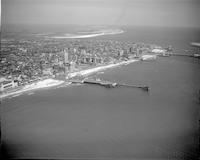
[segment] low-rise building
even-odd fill
[[[18,86],[18,85],[17,81],[11,80],[13,81],[4,81],[0,83],[0,91],[2,92],[8,89],[13,88]]]

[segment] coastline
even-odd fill
[[[123,65],[127,64],[126,65],[140,60],[134,59],[131,60],[125,61],[113,64],[109,64],[104,66],[98,66],[94,68],[84,70],[76,72],[70,73],[67,78],[72,78],[79,75],[84,76],[88,76],[86,75],[92,74],[96,72],[106,70],[106,69],[115,67]]]
[[[28,91],[30,91],[38,89],[47,88],[60,85],[64,83],[64,81],[52,79],[50,77],[49,79],[41,80],[41,81],[30,84],[23,86],[23,88],[19,90],[12,92],[7,93],[0,95],[0,98],[5,98],[11,96],[18,95],[24,93]]]
[[[61,84],[65,83],[65,81],[53,79],[51,78],[47,78],[49,79],[41,80],[41,81],[26,85],[21,89],[13,92],[7,93],[0,95],[0,98],[6,98],[6,97],[18,95],[24,93],[28,91],[30,91],[38,89],[48,88],[61,85]],[[116,66],[126,65],[135,62],[140,61],[136,59],[131,59],[131,60],[119,62],[119,63],[110,64],[102,66],[98,66],[93,68],[83,70],[71,73],[70,72],[66,78],[66,80],[70,78],[72,78],[79,75],[83,76],[87,76],[94,73],[105,70],[111,68],[118,67]],[[67,85],[71,84],[69,81]]]

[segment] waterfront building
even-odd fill
[[[86,55],[86,50],[85,49],[81,49],[81,53],[82,55]]]
[[[165,54],[166,52],[166,50],[162,49],[158,49],[156,48],[151,51],[152,53],[161,54]]]
[[[70,70],[69,56],[68,51],[64,50],[64,71],[66,75]]]
[[[52,68],[50,67],[48,68],[46,68],[42,71],[43,75],[52,75],[53,73]]]
[[[69,68],[71,72],[75,70],[76,63],[74,62],[70,62],[70,68]]]
[[[8,89],[13,88],[18,86],[18,83],[16,81],[12,80],[13,81],[4,81],[0,83],[0,91],[2,92]]]
[[[123,58],[128,58],[128,51],[126,50],[124,50],[123,54]]]
[[[77,53],[77,49],[75,47],[73,50],[74,55],[75,54]]]
[[[77,63],[78,59],[78,57],[79,56],[75,55],[75,61],[74,59],[75,63]]]
[[[93,64],[102,63],[103,61],[101,57],[96,55],[89,55],[81,57],[81,63],[88,64]]]
[[[123,57],[124,51],[124,50],[120,50],[119,53],[120,58],[122,55]]]
[[[142,55],[142,50],[138,48],[137,47],[136,53],[137,54],[134,56],[139,57]]]
[[[43,71],[43,66],[42,61],[39,62],[40,66],[40,70],[42,74]]]
[[[133,53],[134,52],[133,47],[130,47],[129,49],[129,53]]]

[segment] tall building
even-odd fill
[[[141,56],[142,52],[142,50],[138,48],[137,47],[136,56],[137,57]]]
[[[67,53],[65,49],[64,51],[64,62],[65,64],[69,63],[69,58],[68,51]]]
[[[75,63],[77,63],[78,59],[77,55],[75,55],[75,61],[74,59]]]
[[[74,54],[76,54],[77,50],[75,47],[73,50]]]
[[[81,54],[84,55],[86,54],[86,50],[85,49],[81,49]]]
[[[43,72],[43,68],[42,61],[40,61],[40,68],[41,74]]]
[[[1,92],[11,88],[17,87],[18,85],[19,84],[15,81],[14,80],[10,81],[4,81],[0,83],[0,90]]]
[[[130,47],[129,49],[129,53],[133,53],[134,51],[133,52],[133,47]]]
[[[69,57],[68,52],[69,51],[64,50],[64,71],[66,75],[67,73],[70,69]]]
[[[70,62],[70,71],[74,71],[75,69],[76,63],[74,62]]]

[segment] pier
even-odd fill
[[[149,87],[145,85],[136,85],[122,84],[118,84],[118,86],[130,87],[135,88],[139,88],[144,90],[145,91],[149,91]]]
[[[98,80],[100,81],[94,80],[83,80],[83,83],[92,84],[99,85],[103,86],[107,88],[113,88],[117,86],[118,84],[113,82]]]
[[[183,54],[173,53],[169,55],[174,56],[182,56],[189,57],[200,58],[200,54]]]
[[[149,91],[149,87],[145,85],[133,85],[122,83],[122,84],[114,82],[99,80],[81,80],[83,81],[79,80],[72,80],[69,82],[75,83],[79,83],[84,84],[82,83],[89,84],[98,85],[103,86],[107,88],[111,88],[120,87],[120,86],[125,87],[138,88],[148,92]]]

